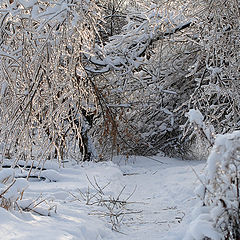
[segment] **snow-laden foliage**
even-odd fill
[[[162,151],[170,155],[187,155],[189,147],[196,141],[193,132],[194,128],[187,128],[186,115],[190,109],[199,109],[203,116],[206,126],[213,126],[215,133],[225,133],[239,128],[239,85],[237,81],[239,77],[239,14],[238,5],[235,0],[225,1],[192,1],[188,0],[168,1],[95,1],[80,0],[44,1],[5,0],[1,2],[0,13],[1,17],[0,68],[1,73],[0,88],[1,150],[4,156],[10,158],[15,156],[19,159],[39,159],[58,158],[60,163],[63,159],[71,158],[77,161],[99,158],[117,152],[148,155]]]
[[[206,124],[213,127],[216,133],[225,133],[238,128],[239,124],[238,84],[236,80],[239,78],[239,16],[238,5],[235,0],[218,2],[214,1],[170,1],[150,4],[140,11],[130,12],[126,19],[127,23],[122,29],[121,33],[111,37],[101,50],[97,47],[95,56],[85,55],[90,64],[85,68],[93,74],[104,74],[102,89],[106,89],[105,100],[120,128],[118,133],[130,146],[131,152],[142,154],[153,154],[160,150],[172,155],[181,154],[186,155],[191,146],[196,140],[186,122],[186,114],[191,109],[199,109],[202,113]]]
[[[14,156],[18,159],[26,159],[37,158],[43,159],[55,157],[61,160],[68,156],[78,160],[91,158],[88,141],[88,133],[91,123],[91,115],[96,109],[96,101],[93,88],[84,70],[81,58],[83,52],[90,53],[95,43],[97,33],[96,22],[100,17],[101,12],[94,1],[44,1],[4,0],[0,2],[1,33],[0,52],[0,69],[1,73],[0,82],[1,89],[0,112],[1,127],[0,132],[0,140],[2,144],[2,152],[4,156],[10,158]]]
[[[204,117],[204,121],[209,125],[213,125],[215,133],[220,134],[228,133],[238,129],[240,125],[239,112],[239,84],[238,80],[240,76],[239,61],[240,38],[239,29],[239,3],[236,1],[223,1],[205,1],[202,6],[204,10],[198,16],[199,19],[194,23],[194,31],[197,33],[191,39],[195,44],[195,50],[197,53],[193,65],[189,69],[189,73],[185,76],[188,81],[188,85],[193,84],[188,99],[180,109],[192,108],[200,110]],[[188,129],[186,132],[191,135]],[[184,128],[186,131],[186,124]]]
[[[175,94],[161,94],[158,100],[159,106],[154,110],[151,108],[153,118],[147,119],[147,126],[144,128],[157,134],[151,134],[146,140],[159,149],[163,149],[167,154],[171,148],[176,155],[183,151],[184,157],[197,139],[192,137],[194,128],[188,129],[188,124],[185,118],[187,112],[191,109],[198,109],[203,115],[206,126],[212,126],[217,134],[230,132],[239,128],[239,84],[237,80],[240,76],[239,63],[239,45],[240,41],[239,26],[239,7],[237,1],[198,1],[198,3],[187,4],[184,9],[184,17],[191,22],[190,26],[176,32],[168,37],[165,36],[162,41],[157,41],[150,55],[149,64],[144,66],[144,70],[147,69],[154,77],[158,72],[158,87],[177,93]],[[167,132],[160,131],[160,127],[154,129],[159,121],[161,126],[166,125]],[[160,107],[170,113],[169,118],[164,117],[166,112],[159,111]],[[188,13],[191,8],[192,12]],[[170,5],[170,9],[174,8]]]
[[[200,178],[201,182],[199,187],[195,190],[202,203],[202,205],[196,210],[196,219],[191,224],[186,239],[200,240],[207,237],[213,240],[219,240],[223,239],[234,240],[239,239],[240,235],[239,225],[240,213],[240,187],[239,183],[240,167],[240,131],[236,131],[230,134],[218,135],[213,148],[208,158],[205,174]]]
[[[180,71],[178,66],[172,67],[173,54],[176,54],[180,45],[177,38],[185,34],[192,22],[192,14],[187,7],[188,4],[181,1],[170,1],[160,4],[150,4],[140,11],[130,12],[127,17],[127,24],[123,26],[121,34],[112,36],[101,51],[97,47],[95,56],[86,55],[86,57],[91,64],[85,69],[93,74],[103,74],[104,78],[100,77],[95,81],[100,89],[102,89],[105,97],[103,105],[108,106],[108,112],[111,112],[111,119],[114,119],[118,128],[117,133],[118,139],[122,144],[119,145],[121,150],[137,154],[152,154],[164,149],[169,152],[175,148],[175,144],[181,148],[179,135],[180,131],[179,124],[175,120],[175,115],[173,111],[176,107],[176,100],[178,96],[177,88],[174,89],[171,84],[170,78],[176,78]],[[173,63],[177,66],[177,60]],[[180,75],[185,76],[182,72]]]

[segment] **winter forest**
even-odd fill
[[[9,240],[146,240],[240,240],[240,81],[240,20],[240,0],[51,0],[0,0],[0,239]]]

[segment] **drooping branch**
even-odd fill
[[[140,31],[136,34],[127,32],[123,35],[115,36],[109,43],[108,42],[102,51],[103,52],[99,52],[99,47],[95,55],[86,54],[84,55],[86,59],[90,64],[86,64],[85,70],[90,73],[99,74],[108,72],[112,70],[127,72],[131,70],[135,69],[142,65],[142,62],[145,58],[147,50],[152,47],[155,42],[162,40],[186,29],[191,27],[193,21],[189,20],[179,24],[173,28],[158,32],[154,33],[151,28],[147,29],[147,33],[142,32],[142,29],[137,29]],[[145,23],[144,22],[140,25],[149,25],[149,23]],[[109,49],[112,51],[109,53]],[[149,20],[144,20],[146,22]]]

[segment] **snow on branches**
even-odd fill
[[[213,148],[208,158],[207,165],[204,176],[200,176],[201,181],[200,185],[196,190],[196,195],[200,198],[202,205],[196,209],[196,219],[190,224],[190,228],[185,239],[201,240],[207,237],[213,240],[229,239],[230,240],[239,239],[240,235],[239,227],[240,211],[240,187],[239,183],[240,165],[239,150],[240,152],[240,131],[236,131],[230,134],[218,135]]]
[[[237,79],[239,78],[239,24],[237,20],[239,16],[235,1],[221,1],[221,5],[213,1],[165,1],[158,4],[154,1],[143,4],[141,0],[135,7],[126,3],[80,0],[49,1],[39,0],[2,0],[0,4],[0,74],[0,121],[0,139],[3,156],[10,158],[14,155],[21,159],[39,158],[48,159],[54,157],[61,161],[65,158],[73,158],[77,161],[94,159],[98,155],[94,148],[104,137],[110,144],[101,144],[105,146],[116,145],[127,152],[142,154],[152,154],[162,151],[170,155],[184,155],[184,151],[189,148],[189,141],[184,138],[181,127],[186,121],[186,114],[191,109],[199,109],[204,115],[206,122],[213,126],[217,133],[225,133],[239,128],[239,95]],[[112,28],[105,31],[103,26]],[[117,30],[113,32],[113,26],[117,26]]]
[[[36,158],[44,159],[53,157],[58,158],[60,163],[65,156],[67,152],[78,161],[82,159],[90,159],[90,154],[88,146],[88,118],[96,109],[96,98],[93,94],[94,90],[88,79],[82,64],[81,56],[82,52],[91,52],[95,43],[97,32],[96,23],[101,17],[101,11],[94,1],[83,0],[79,1],[43,1],[5,0],[0,2],[0,16],[1,20],[0,65],[1,76],[0,80],[1,92],[0,112],[1,126],[0,140],[2,144],[2,152],[4,156],[9,158],[15,156],[19,159],[27,159]]]
[[[149,9],[142,12],[135,12],[134,14],[130,14],[126,16],[127,24],[123,26],[121,34],[110,37],[110,41],[106,43],[103,49],[100,49],[97,45],[95,50],[97,54],[93,55],[86,55],[87,59],[96,67],[88,66],[85,69],[90,72],[95,73],[103,73],[112,70],[120,71],[124,75],[128,74],[139,68],[140,66],[145,64],[149,57],[147,57],[147,50],[156,42],[170,36],[175,33],[189,27],[192,23],[192,19],[184,15],[184,12],[179,9],[167,9],[165,5],[161,7],[155,4],[152,4]]]

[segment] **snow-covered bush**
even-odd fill
[[[129,11],[126,20],[127,24],[122,29],[121,34],[113,36],[109,40],[104,47],[102,55],[98,50],[95,56],[87,56],[92,65],[87,67],[88,71],[94,74],[104,73],[104,78],[97,78],[98,87],[102,89],[105,97],[102,106],[107,107],[109,114],[104,118],[114,120],[117,124],[117,131],[110,131],[113,135],[118,137],[118,148],[126,153],[148,155],[153,154],[161,150],[165,150],[169,153],[177,145],[181,147],[179,135],[181,130],[173,112],[176,106],[176,102],[179,104],[184,101],[178,94],[178,85],[174,90],[172,82],[174,78],[177,83],[179,78],[183,77],[187,72],[187,67],[183,67],[179,64],[181,60],[175,61],[176,55],[185,49],[190,52],[191,47],[185,45],[181,47],[179,41],[188,31],[191,24],[191,15],[188,7],[190,1],[185,2],[181,1],[170,1],[162,3],[156,3],[156,1],[151,1],[138,11]],[[186,54],[183,61],[189,64],[192,62],[192,57]],[[107,130],[112,128],[112,124],[105,124]]]
[[[196,215],[196,219],[191,224],[186,239],[200,240],[207,237],[213,240],[220,240],[225,239],[232,240],[236,240],[240,238],[240,161],[240,131],[236,131],[230,134],[218,135],[216,139],[215,144],[208,158],[207,164],[207,168],[203,177],[200,177],[201,185],[196,189],[196,193],[202,202],[201,206],[197,208]]]
[[[193,128],[185,129],[184,135],[182,129],[186,120],[186,114],[191,109],[199,109],[203,115],[205,122],[213,127],[218,134],[233,131],[239,127],[239,90],[239,83],[235,80],[239,78],[239,14],[237,1],[233,0],[227,1],[212,1],[170,1],[148,4],[144,10],[128,14],[127,23],[122,29],[121,34],[112,36],[104,47],[102,54],[88,57],[93,66],[86,68],[96,74],[105,72],[106,81],[107,103],[120,128],[119,134],[128,144],[132,153],[145,154],[153,154],[160,150],[171,155],[181,154],[185,157],[191,145],[195,143],[195,138],[190,138]]]
[[[4,169],[0,171],[0,207],[2,207],[8,210],[13,209],[17,207],[17,202],[18,200],[22,200],[23,194],[25,190],[28,186],[29,185],[26,179],[21,178],[17,179],[15,179],[15,173],[14,169]]]
[[[56,205],[52,203],[51,199],[45,198],[40,194],[39,197],[32,199],[25,199],[23,196],[25,191],[29,186],[28,177],[23,177],[25,176],[20,177],[16,175],[17,170],[12,168],[9,168],[0,170],[0,207],[10,211],[31,212],[43,216],[51,216],[52,212],[56,212]],[[56,171],[50,170],[45,170],[42,174],[45,180],[50,181],[56,181],[57,176]],[[40,180],[40,175],[39,178]]]
[[[240,106],[239,83],[237,80],[240,76],[239,61],[240,38],[239,29],[239,4],[236,0],[223,1],[225,0],[215,1],[201,1],[201,7],[205,10],[200,13],[194,21],[193,28],[194,34],[191,39],[196,43],[195,49],[198,53],[194,59],[194,63],[189,68],[189,73],[184,77],[192,87],[188,91],[189,95],[184,104],[179,108],[178,115],[181,119],[181,114],[192,108],[197,109],[203,114],[205,122],[213,126],[216,133],[221,134],[232,132],[239,129],[240,123],[239,104]],[[191,136],[192,128],[188,135]],[[189,139],[185,137],[185,142]]]

